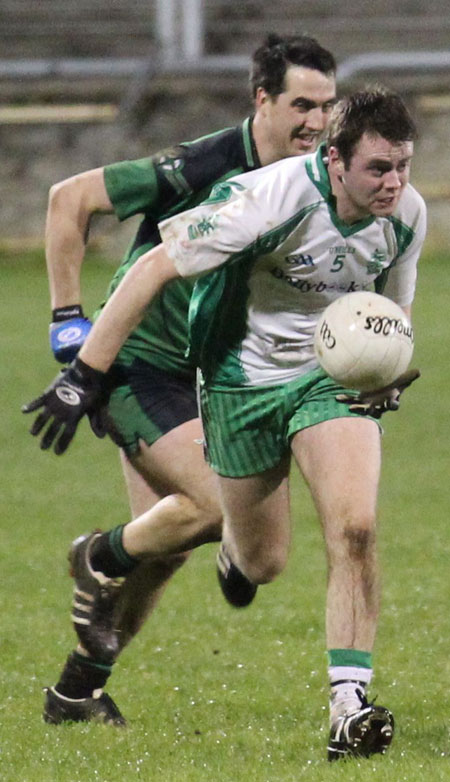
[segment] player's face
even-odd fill
[[[270,146],[273,160],[314,152],[327,125],[332,107],[336,101],[336,90],[335,79],[332,74],[325,75],[319,71],[299,66],[289,66],[285,76],[285,91],[273,98],[262,89],[259,94],[260,103],[258,109],[262,112],[266,138]]]
[[[394,143],[387,140],[377,134],[371,135],[364,133],[354,150],[348,169],[344,168],[335,157],[335,168],[337,179],[336,193],[338,213],[341,218],[349,222],[353,222],[369,215],[384,217],[392,215],[396,208],[402,193],[409,180],[411,160],[413,153],[413,141]],[[333,165],[333,148],[330,148],[330,165]]]

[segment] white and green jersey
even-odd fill
[[[204,204],[162,222],[159,226],[164,245],[181,276],[202,275],[196,284],[190,306],[191,348],[209,384],[221,386],[251,386],[283,383],[318,367],[312,346],[314,330],[320,314],[330,302],[348,292],[375,288],[403,306],[409,305],[414,297],[417,263],[425,234],[426,219],[424,201],[411,185],[407,186],[392,217],[370,217],[351,225],[343,223],[336,214],[322,147],[313,155],[290,158],[218,185]]]

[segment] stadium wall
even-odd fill
[[[155,19],[156,0],[77,0],[43,0],[31,5],[23,0],[3,0],[0,16],[2,55],[0,62],[0,144],[3,174],[0,183],[2,241],[10,244],[42,242],[48,189],[53,183],[76,172],[124,158],[145,156],[170,143],[195,137],[238,122],[251,111],[244,70],[187,73],[159,71],[160,50]],[[387,0],[346,0],[341,3],[327,0],[299,4],[293,0],[246,0],[204,0],[205,56],[248,56],[270,29],[287,35],[297,29],[314,35],[335,52],[339,63],[366,52],[435,51],[447,49],[450,38],[450,17],[439,0],[397,0],[395,5]],[[418,121],[420,134],[411,179],[428,201],[430,216],[430,242],[445,242],[450,213],[450,158],[448,154],[450,109],[450,73],[445,70],[432,73],[396,73],[388,71],[372,75],[368,72],[341,86],[342,91],[376,79],[402,91]],[[142,75],[65,77],[55,72],[31,77],[26,67],[48,59],[56,63],[67,57],[83,63],[88,58],[113,58],[122,63],[131,56],[145,58],[149,66]],[[115,221],[102,220],[97,239],[116,249],[119,234],[126,242],[132,227],[117,228]],[[6,75],[2,66],[19,61],[26,66],[21,78]]]

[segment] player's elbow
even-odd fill
[[[67,180],[65,180],[55,184],[51,187],[49,191],[48,202],[48,207],[50,212],[60,208],[61,205],[63,205],[66,198],[67,190]]]
[[[82,193],[76,182],[76,177],[64,180],[55,184],[50,188],[48,202],[47,221],[52,220],[58,220],[62,216],[67,219],[73,219],[79,222],[79,215],[87,211],[83,207]],[[85,223],[89,217],[86,212]]]
[[[82,230],[86,228],[91,215],[95,212],[107,213],[112,211],[112,206],[105,188],[102,169],[95,169],[63,180],[55,184],[50,188],[48,202],[48,216],[57,218],[62,216],[70,221],[73,220]]]
[[[168,255],[164,247],[164,245],[160,244],[141,256],[135,265],[136,269],[136,274],[144,278],[151,278],[155,287],[160,288],[168,282],[180,276],[172,260]]]

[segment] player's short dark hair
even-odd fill
[[[340,100],[333,109],[327,129],[327,145],[336,147],[346,168],[348,169],[355,147],[364,133],[377,134],[391,142],[398,143],[414,140],[417,135],[416,125],[401,97],[396,93],[380,86],[376,86],[365,90],[358,91]]]
[[[263,87],[270,96],[274,97],[285,91],[285,76],[287,68],[292,65],[308,68],[319,71],[325,74],[335,74],[337,66],[333,55],[319,44],[314,38],[304,35],[281,37],[271,32],[262,45],[253,53],[250,75],[250,82],[253,99],[259,87]]]

